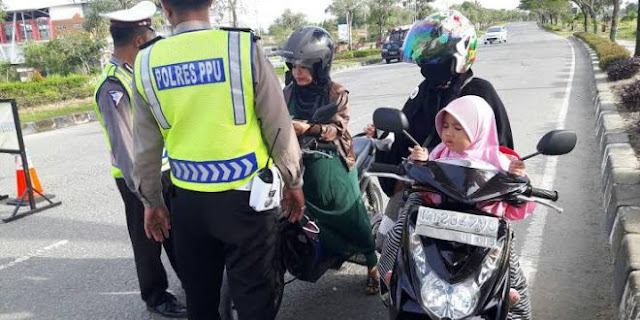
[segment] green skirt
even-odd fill
[[[377,264],[377,258],[369,220],[358,183],[357,170],[349,170],[346,164],[340,155],[334,152],[327,152],[334,157],[330,159],[318,156],[305,156],[303,161],[305,169],[303,190],[305,196],[307,209],[306,214],[316,221],[321,230],[320,239],[323,247],[334,254],[348,257],[357,253],[361,253],[365,255],[367,262],[367,266],[372,267]]]

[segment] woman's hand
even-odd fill
[[[527,176],[525,170],[525,165],[524,161],[518,160],[512,160],[510,164],[508,172],[511,174],[519,176],[525,177]]]
[[[428,161],[429,155],[428,150],[419,146],[415,146],[415,147],[409,149],[410,152],[409,159],[415,161],[421,161],[425,162]]]
[[[300,136],[307,132],[311,126],[310,124],[305,121],[296,120],[292,120],[292,122],[296,135]]]
[[[368,126],[364,128],[364,132],[368,138],[374,138],[376,135],[376,128],[373,124],[366,125]]]

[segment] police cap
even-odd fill
[[[157,9],[156,5],[150,1],[143,1],[128,9],[121,10],[100,14],[101,16],[109,19],[111,26],[124,28],[131,27],[140,27],[151,26],[152,22],[151,17],[156,13]]]

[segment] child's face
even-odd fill
[[[463,128],[459,122],[452,116],[448,113],[445,112],[443,119],[443,125],[441,135],[441,139],[448,149],[458,153],[462,152],[467,149],[471,145],[471,141]]]

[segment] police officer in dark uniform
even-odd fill
[[[140,47],[152,39],[155,33],[151,27],[151,17],[156,11],[156,6],[149,1],[144,1],[130,9],[101,14],[110,20],[110,32],[113,39],[114,53],[106,65],[96,89],[94,107],[104,131],[112,162],[112,171],[116,184],[124,202],[128,230],[133,247],[134,257],[142,299],[150,312],[173,318],[186,318],[186,308],[170,293],[166,291],[168,287],[167,275],[161,260],[161,253],[163,245],[146,238],[144,228],[144,206],[133,191],[133,161],[132,116],[133,112],[131,100],[133,71],[132,67]],[[175,267],[172,242],[168,241],[163,244],[171,263]],[[168,161],[163,169],[168,172]],[[165,192],[169,184],[165,182]]]

